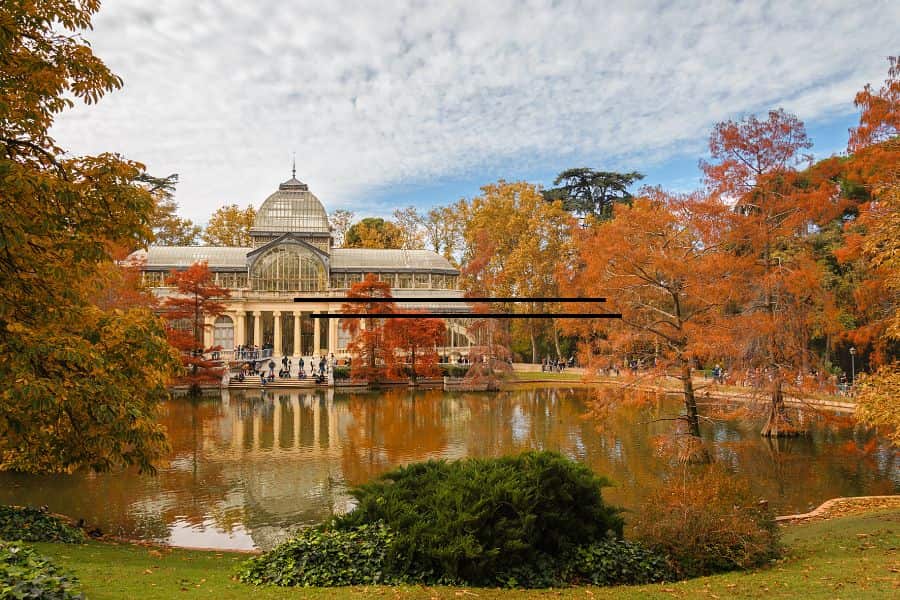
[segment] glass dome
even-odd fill
[[[281,184],[278,190],[264,201],[257,214],[251,233],[323,233],[328,234],[330,231],[327,214],[323,206],[316,196],[309,191],[307,185],[293,177]]]

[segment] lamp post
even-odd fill
[[[857,351],[855,347],[851,347],[849,351],[851,356],[851,390],[855,384],[855,356]]]

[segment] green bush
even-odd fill
[[[0,541],[0,598],[14,600],[36,599],[47,600],[71,600],[84,598],[77,590],[78,583],[76,578],[30,548],[17,543],[5,542]]]
[[[781,555],[778,528],[772,512],[758,497],[748,483],[731,475],[721,467],[707,466],[698,471],[688,470],[674,474],[653,491],[637,512],[633,525],[635,538],[653,550],[670,556],[679,577],[692,577],[765,565]]]
[[[611,539],[577,549],[567,564],[568,572],[564,579],[573,582],[603,586],[646,584],[673,580],[675,576],[666,557],[637,542]]]
[[[467,373],[469,368],[468,364],[464,365],[456,364],[442,364],[439,365],[441,372],[441,376],[444,376],[454,378],[463,378]]]
[[[333,377],[335,381],[342,380],[346,380],[350,379],[350,367],[342,366],[333,366]]]
[[[256,584],[271,584],[283,586],[338,586],[391,583],[387,576],[386,557],[394,538],[383,524],[361,526],[348,530],[337,530],[321,527],[304,530],[294,539],[282,544],[271,551],[245,562],[237,575],[242,582]]]
[[[396,536],[389,556],[392,569],[410,579],[423,582],[454,582],[481,585],[546,585],[549,581],[545,571],[558,559],[580,547],[600,541],[611,535],[621,537],[623,522],[617,509],[604,504],[600,490],[610,482],[597,476],[585,466],[551,452],[528,452],[517,456],[488,459],[471,458],[454,462],[430,461],[397,469],[350,491],[359,503],[356,509],[335,521],[336,528],[348,530],[367,524],[385,523]]]
[[[72,543],[83,543],[84,535],[81,530],[66,523],[61,519],[50,514],[44,509],[39,509],[28,507],[0,506],[0,539],[11,540]]]

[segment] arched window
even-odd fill
[[[307,291],[321,291],[325,289],[327,284],[324,265],[320,259],[311,251],[300,246],[290,245],[273,248],[260,257],[253,266],[251,274],[251,285],[254,290],[263,291],[286,291],[290,292]]]
[[[234,348],[234,325],[231,318],[223,315],[216,318],[213,331],[213,345],[228,350]]]

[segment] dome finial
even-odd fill
[[[292,179],[296,179],[296,154],[297,153],[293,152],[292,169]]]

